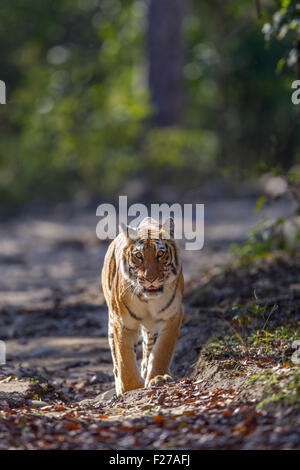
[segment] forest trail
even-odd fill
[[[1,222],[0,287],[0,339],[6,342],[7,364],[0,368],[0,449],[11,448],[25,449],[46,448],[86,449],[199,448],[291,448],[299,446],[300,419],[285,408],[281,413],[256,409],[256,405],[263,396],[262,387],[245,387],[245,377],[250,380],[262,366],[282,373],[282,363],[273,358],[270,362],[243,355],[235,357],[244,373],[228,375],[230,357],[215,358],[210,356],[201,357],[196,368],[200,352],[215,329],[222,332],[223,324],[218,315],[222,302],[239,296],[240,286],[213,286],[207,292],[207,280],[231,259],[229,245],[234,241],[242,242],[258,217],[253,213],[254,201],[246,198],[237,200],[207,201],[205,212],[205,244],[202,252],[183,251],[183,261],[186,283],[185,316],[173,362],[173,369],[178,380],[167,385],[130,392],[119,398],[110,398],[113,381],[111,358],[107,340],[107,313],[100,284],[100,272],[107,244],[97,240],[95,231],[98,220],[93,211],[64,206],[43,218],[30,215]],[[278,204],[269,213],[272,218],[286,213],[289,206]],[[203,289],[204,303],[194,296],[196,290]],[[209,361],[209,367],[203,367],[205,361]]]

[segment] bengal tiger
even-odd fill
[[[146,217],[137,228],[123,225],[119,234],[109,246],[104,261],[102,272],[102,286],[109,313],[108,330],[108,338],[112,356],[115,382],[116,394],[120,395],[127,391],[154,385],[160,381],[167,381],[172,380],[169,369],[181,325],[183,313],[182,300],[184,288],[184,281],[178,247],[174,239],[174,221],[170,218],[162,225],[150,217]],[[140,332],[142,334],[143,354],[140,373],[137,366],[136,351]]]

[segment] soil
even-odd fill
[[[270,261],[255,270],[228,268],[233,258],[228,246],[234,241],[243,241],[249,229],[257,219],[253,212],[254,201],[247,198],[236,200],[211,200],[206,204],[205,245],[201,252],[182,251],[186,284],[185,315],[173,361],[174,382],[125,393],[122,397],[115,397],[111,358],[107,338],[107,312],[100,284],[100,274],[103,258],[108,245],[96,238],[95,229],[98,220],[93,210],[64,205],[44,216],[28,214],[1,223],[0,286],[0,338],[6,345],[6,364],[0,365],[0,449],[249,449],[300,448],[300,416],[297,402],[256,407],[269,393],[269,381],[253,380],[263,370],[279,376],[295,374],[295,366],[290,363],[291,349],[286,342],[266,356],[257,349],[248,351],[239,344],[226,344],[215,349],[211,344],[211,337],[226,337],[233,317],[232,307],[238,304],[247,305],[254,301],[265,306],[280,305],[278,316],[289,307],[300,320],[300,295],[297,260]],[[272,218],[288,211],[288,206],[279,204],[269,212]]]

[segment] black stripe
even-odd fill
[[[124,304],[128,312],[132,317],[138,321],[141,321],[141,318],[136,315],[135,314],[135,313],[130,310],[126,304]]]
[[[175,244],[171,243],[170,245],[172,249],[173,248],[172,252],[174,256],[175,260],[175,265],[178,266],[178,258],[177,249]]]
[[[115,276],[116,270],[115,256],[114,255],[115,252],[113,250],[113,252],[110,259],[109,264],[109,270],[108,279],[109,289],[111,289],[112,284],[114,276]],[[113,267],[112,265],[113,263]]]
[[[127,265],[129,272],[129,276],[130,274],[130,270],[132,267],[130,264],[130,257],[128,252],[127,257],[127,261],[128,267]]]
[[[171,269],[172,272],[176,277],[177,273],[178,259],[177,250],[176,246],[174,244],[170,244],[170,249],[172,254],[172,258]]]
[[[127,330],[130,331],[134,331],[135,332],[138,330],[136,329],[131,329],[122,324],[122,327]]]
[[[179,279],[180,278],[178,278],[172,295],[170,299],[164,308],[163,308],[158,312],[161,313],[167,309],[172,303],[174,300],[176,293],[178,285]]]

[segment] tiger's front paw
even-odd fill
[[[165,383],[172,382],[174,379],[170,375],[166,374],[162,375],[158,375],[150,379],[147,383],[147,387],[151,387],[159,384],[160,383],[164,384]]]
[[[117,393],[118,396],[128,391],[144,388],[144,381],[140,380],[136,380],[138,381],[131,381],[130,383],[122,384],[121,385],[118,390]]]

